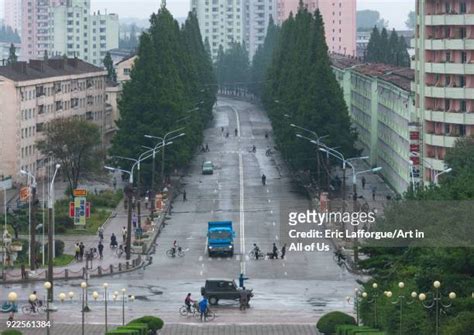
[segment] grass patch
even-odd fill
[[[72,255],[64,254],[60,256],[53,259],[53,265],[56,266],[64,266],[68,265],[74,260],[74,256]]]
[[[83,227],[75,228],[77,227],[70,227],[66,229],[65,234],[78,235],[93,235],[97,233],[98,229],[106,220],[112,211],[108,209],[97,209],[91,214],[91,218],[86,219],[86,225],[84,230]]]

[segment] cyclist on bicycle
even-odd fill
[[[253,249],[255,256],[256,260],[258,260],[260,255],[260,250],[258,246],[257,247],[256,243],[253,244]]]
[[[186,297],[184,302],[187,307],[188,312],[191,312],[191,304],[195,302],[196,301],[191,298],[191,293],[188,293]]]
[[[42,305],[42,301],[39,299],[36,291],[33,291],[32,295],[36,296],[36,299],[34,300],[29,299],[29,302],[33,313],[36,313],[37,311],[37,307],[41,307]]]

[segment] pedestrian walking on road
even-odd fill
[[[209,148],[208,144],[206,143],[205,147],[205,151],[208,152],[210,151]]]
[[[117,182],[115,175],[113,179],[113,184],[114,190],[116,190]]]
[[[224,129],[224,127],[221,127],[221,132],[223,135]]]
[[[281,259],[284,259],[286,252],[286,243],[285,243],[282,248],[281,251]]]
[[[234,132],[235,134],[236,137],[238,135],[238,131],[236,127]]]
[[[202,298],[200,302],[199,303],[200,319],[202,322],[204,317],[204,323],[206,320],[206,315],[208,307],[208,301],[206,297],[204,296],[202,296]]]
[[[376,199],[375,200],[376,196],[376,187],[373,187],[372,190],[372,198],[374,202]]]
[[[84,242],[80,242],[79,247],[79,251],[80,249],[79,253],[80,261],[83,261],[83,259],[85,247],[83,243]]]
[[[123,242],[125,243],[127,238],[127,230],[125,226],[123,226],[122,231]]]
[[[361,181],[362,185],[362,189],[365,189],[366,181],[365,177],[362,177]]]
[[[241,311],[245,311],[248,305],[248,294],[245,288],[246,287],[242,287],[242,289],[240,292],[240,309]]]
[[[186,190],[183,190],[183,202],[186,202],[187,201],[187,197]]]
[[[100,240],[98,246],[98,250],[100,259],[103,259],[103,251],[104,247],[102,243],[102,240]]]
[[[272,258],[277,259],[278,259],[278,250],[275,243],[273,243],[272,254]]]
[[[79,261],[80,253],[80,247],[78,242],[76,242],[75,245],[75,260],[78,261]]]

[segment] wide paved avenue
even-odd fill
[[[355,277],[338,267],[333,260],[332,251],[305,253],[288,252],[284,260],[251,260],[247,255],[255,242],[265,254],[270,251],[273,242],[281,249],[280,208],[309,208],[309,202],[299,188],[292,181],[277,152],[268,158],[265,154],[267,147],[273,147],[272,136],[265,138],[265,132],[271,133],[270,123],[264,112],[256,106],[247,102],[220,97],[215,108],[213,125],[206,130],[204,144],[208,144],[210,151],[197,154],[183,180],[182,190],[186,190],[188,200],[184,202],[181,195],[176,198],[170,220],[157,241],[156,253],[153,257],[153,263],[144,270],[89,281],[89,295],[94,291],[102,292],[102,282],[109,282],[109,292],[118,291],[123,287],[137,298],[135,302],[126,303],[126,318],[150,314],[159,316],[169,323],[195,323],[195,319],[179,317],[178,311],[187,293],[191,292],[195,299],[199,298],[201,288],[207,278],[237,278],[242,271],[250,279],[245,282],[246,287],[254,290],[255,297],[251,300],[251,308],[244,312],[239,311],[237,303],[224,301],[214,308],[217,316],[213,324],[314,324],[319,316],[330,310],[340,310],[352,313],[353,307],[346,302],[346,296],[352,295],[356,286]],[[231,258],[208,258],[206,250],[207,221],[232,219],[235,231],[235,255]],[[54,323],[81,323],[80,302],[77,298],[73,302],[55,303],[59,309],[53,316]],[[88,298],[92,311],[86,315],[87,323],[96,324],[103,322],[104,314],[103,301]],[[109,323],[121,323],[122,304],[118,301],[109,303]],[[79,281],[56,282],[55,293],[74,291],[79,298]],[[169,258],[165,254],[175,239],[185,249],[186,255],[181,258]],[[9,285],[4,288],[26,294],[35,288],[43,293],[42,283],[21,285]],[[201,164],[209,159],[215,164],[214,175],[201,175]],[[41,318],[18,314],[17,320]],[[268,177],[265,187],[261,182],[262,173]],[[258,148],[255,154],[251,152],[252,144]],[[236,128],[239,135],[233,135]]]

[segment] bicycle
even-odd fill
[[[251,259],[257,259],[256,255],[256,250],[254,249],[252,249],[248,254]],[[259,249],[258,252],[258,257],[259,259],[263,259],[264,258],[264,254]]]
[[[207,309],[205,313],[205,318],[204,316],[205,321],[213,321],[215,318],[215,313],[208,308]],[[199,307],[195,310],[194,315],[194,317],[198,320],[200,320],[201,316],[201,311],[200,313]]]
[[[41,314],[46,312],[46,307],[42,305],[36,305],[34,310],[30,303],[26,305],[23,305],[21,308],[22,313],[25,314]]]
[[[182,257],[186,254],[185,253],[181,247],[177,247],[176,250],[174,248],[170,248],[170,249],[166,251],[166,255],[169,257],[176,257],[176,255],[180,257]]]
[[[179,308],[179,314],[184,317],[186,317],[190,314],[195,315],[198,309],[198,306],[196,302],[189,307],[187,305],[183,305],[183,306]]]

